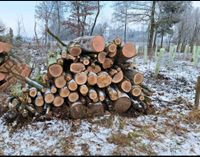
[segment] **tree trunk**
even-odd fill
[[[150,28],[148,38],[148,46],[147,44],[148,50],[147,49],[148,53],[149,59],[152,59],[153,54],[153,50],[152,45],[153,47],[153,36],[155,29],[155,18],[154,20],[155,9],[156,1],[153,1],[152,4],[151,11],[150,24]]]
[[[157,30],[155,30],[155,33],[153,46],[153,52],[156,53],[155,50],[156,50],[156,46],[157,36]]]
[[[97,20],[98,17],[100,12],[100,1],[97,1],[98,6],[97,7],[97,14],[96,14],[94,22],[90,33],[90,36],[92,36],[94,30]]]
[[[196,85],[196,89],[195,100],[194,104],[196,109],[198,109],[199,105],[200,93],[200,76],[198,76]]]
[[[163,46],[163,42],[164,34],[162,31],[161,36],[161,43],[160,48],[164,47]]]

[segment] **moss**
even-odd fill
[[[22,87],[22,84],[19,82],[18,82],[10,88],[10,94],[15,97],[20,97],[22,94],[22,89],[21,91]]]

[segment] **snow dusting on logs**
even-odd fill
[[[122,43],[122,40],[118,37],[110,42],[106,42],[102,36],[96,35],[98,36],[88,36],[80,37],[61,45],[63,46],[60,50],[59,54],[55,57],[54,62],[51,62],[48,66],[47,72],[42,76],[44,85],[40,85],[32,80],[27,78],[26,80],[27,86],[26,90],[23,90],[24,95],[27,94],[28,98],[24,109],[33,114],[47,114],[56,110],[55,108],[63,108],[60,112],[68,112],[69,117],[75,119],[80,118],[84,118],[92,116],[99,116],[104,114],[106,109],[110,111],[110,112],[125,113],[130,109],[138,109],[134,106],[142,105],[145,110],[151,104],[149,96],[152,96],[152,91],[143,83],[144,75],[137,71],[130,60],[137,55],[136,49],[134,43]],[[62,111],[65,107],[68,111]],[[9,101],[10,105],[15,102]],[[14,98],[19,101],[19,98]]]

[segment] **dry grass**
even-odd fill
[[[132,140],[130,137],[124,134],[118,133],[120,134],[112,134],[112,136],[108,138],[107,137],[108,142],[113,143],[117,145],[119,145],[125,147],[125,146],[129,146],[132,144],[130,144]]]
[[[186,117],[185,117],[188,121],[193,122],[200,123],[200,109],[196,109],[194,110],[195,109],[191,110],[191,113],[190,111]]]

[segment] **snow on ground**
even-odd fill
[[[137,56],[134,63],[138,64],[138,70],[145,73],[145,84],[146,84],[157,92],[152,97],[153,103],[157,108],[156,113],[151,115],[142,115],[136,118],[108,114],[104,116],[91,119],[77,120],[63,120],[55,119],[43,122],[33,122],[23,127],[13,131],[12,126],[8,126],[3,123],[2,118],[0,118],[0,154],[3,155],[200,155],[200,128],[199,121],[194,119],[189,119],[189,115],[193,104],[195,91],[194,89],[197,76],[200,75],[199,67],[196,67],[189,61],[184,60],[180,55],[176,59],[171,66],[168,66],[168,55],[165,55],[162,60],[161,69],[158,78],[154,78],[155,61],[145,64],[142,57]]]

